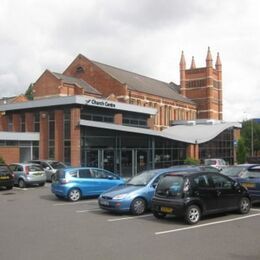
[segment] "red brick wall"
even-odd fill
[[[48,159],[48,113],[44,111],[40,112],[40,138],[39,147],[40,145],[39,154],[39,159]]]
[[[122,125],[123,123],[123,118],[122,113],[117,113],[116,115],[115,113],[114,119],[114,123],[117,124]]]
[[[2,156],[5,161],[6,164],[16,163],[19,162],[20,158],[20,151],[19,147],[0,147],[0,156]]]
[[[63,153],[63,137],[64,133],[63,120],[63,110],[56,110],[55,113],[55,159],[59,161],[63,161],[64,160]]]
[[[20,118],[20,114],[13,114],[13,131],[17,132],[21,131],[20,124],[21,119]]]
[[[64,74],[66,75],[80,78],[84,80],[96,89],[98,90],[106,97],[110,96],[113,92],[116,96],[127,95],[127,93],[125,85],[121,83],[102,70],[87,58],[81,55],[78,55],[78,56],[70,65],[65,71]],[[77,67],[82,67],[84,71],[82,72],[77,72]]]
[[[33,132],[34,130],[34,114],[31,112],[26,112],[25,115],[25,131],[28,132]]]
[[[0,118],[0,131],[7,131],[8,130],[8,126],[7,117],[6,115],[1,115]]]
[[[72,108],[71,111],[71,166],[80,166],[81,159],[80,158],[80,128],[79,124],[80,116],[80,108]]]
[[[35,99],[40,98],[46,96],[56,96],[60,94],[60,88],[58,88],[62,85],[61,80],[57,79],[50,71],[46,70],[35,83],[33,89],[33,95]]]

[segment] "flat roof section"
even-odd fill
[[[16,110],[29,109],[45,107],[59,106],[66,105],[77,104],[89,106],[99,107],[107,109],[111,109],[125,111],[140,113],[144,114],[155,115],[157,112],[157,110],[153,108],[149,108],[130,104],[120,102],[116,102],[103,99],[99,99],[87,96],[83,96],[75,95],[77,96],[55,97],[51,97],[44,99],[39,99],[26,102],[16,103],[12,104],[0,105],[0,111],[11,111]]]

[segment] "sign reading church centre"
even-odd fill
[[[86,102],[87,105],[90,105],[103,107],[116,108],[116,105],[114,103],[106,101],[100,101],[93,99],[87,99]]]

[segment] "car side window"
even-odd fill
[[[252,171],[248,171],[248,177],[251,178],[260,178],[260,171],[256,171],[254,170]]]
[[[232,188],[232,183],[233,183],[232,181],[228,179],[223,176],[219,175],[211,175],[212,180],[215,187],[215,188],[230,189]]]
[[[43,169],[45,169],[50,166],[46,163],[45,162],[41,162],[41,167],[42,165]]]
[[[73,177],[77,178],[78,174],[78,171],[76,170],[72,170],[74,171],[70,171],[69,174],[72,178]]]
[[[198,189],[203,188],[210,188],[210,184],[208,178],[208,176],[206,175],[201,175],[199,176],[195,178],[194,178],[193,182],[194,180],[195,187],[200,188]]]
[[[80,169],[79,172],[79,178],[92,178],[91,173],[89,169]]]
[[[16,171],[23,172],[23,167],[19,165],[18,164]]]
[[[103,170],[99,169],[92,169],[92,172],[94,176],[94,178],[107,178],[108,176],[107,175]]]

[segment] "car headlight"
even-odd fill
[[[114,195],[113,199],[120,199],[118,200],[123,199],[127,197],[127,194],[120,194],[115,196]]]

